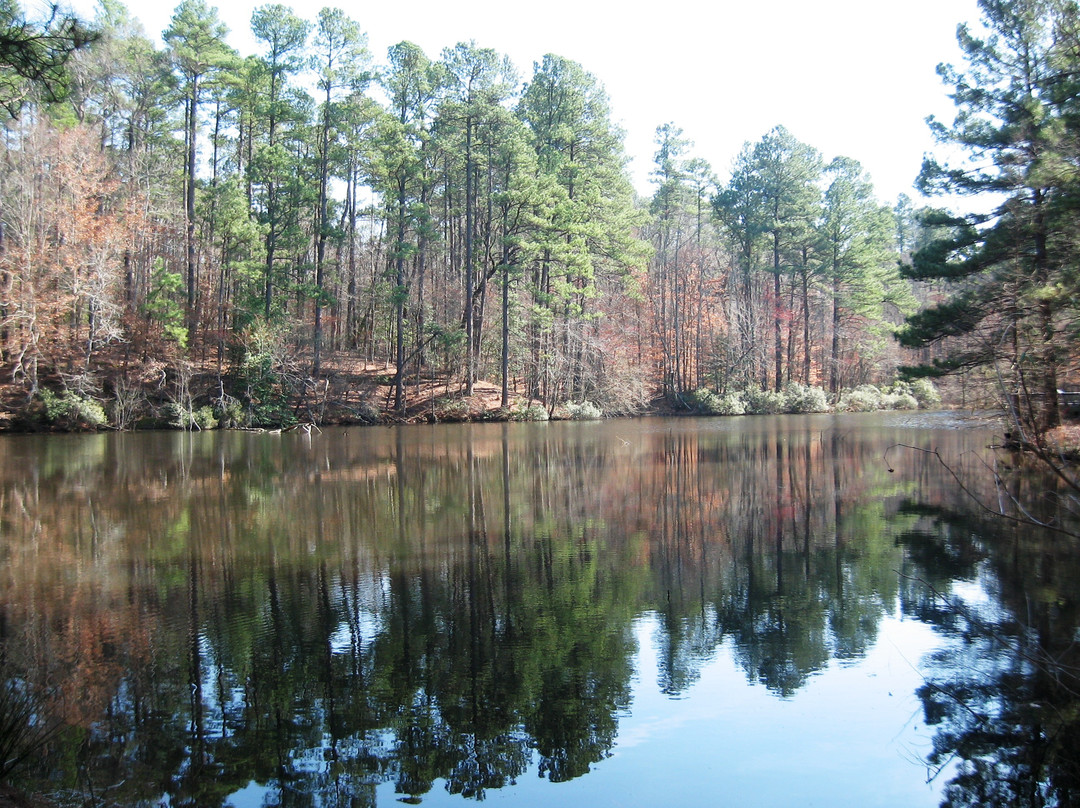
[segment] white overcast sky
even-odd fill
[[[337,2],[283,3],[311,22],[323,5],[336,5],[363,26],[376,62],[384,63],[388,46],[408,38],[434,59],[444,47],[470,40],[509,56],[524,80],[546,52],[577,60],[607,88],[614,120],[624,128],[631,173],[639,191],[648,195],[656,126],[671,121],[695,144],[692,155],[707,159],[720,179],[725,179],[743,142],[755,141],[777,124],[786,126],[794,136],[819,150],[826,160],[842,154],[860,161],[872,176],[880,200],[891,203],[900,192],[918,198],[912,186],[924,153],[935,148],[924,119],[932,112],[951,121],[952,105],[935,69],[939,62],[958,63],[957,24],[978,21],[977,0],[714,0],[655,0],[638,4],[565,0],[526,3],[501,0],[415,0],[403,2],[344,0]],[[260,52],[248,29],[253,9],[264,4],[250,0],[208,0],[231,30],[229,43],[244,55]],[[127,5],[153,39],[167,27],[176,3],[154,1]],[[96,0],[74,0],[75,10],[92,18]]]

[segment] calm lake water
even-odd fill
[[[1076,539],[986,514],[1017,496],[1035,519],[1062,519],[1054,481],[1008,471],[996,482],[993,425],[948,414],[891,414],[355,428],[280,434],[234,432],[16,436],[0,438],[0,669],[12,692],[34,695],[41,723],[60,728],[19,772],[32,789],[113,806],[316,806],[463,805],[463,799],[518,806],[797,805],[804,806],[1069,805],[1080,796],[1079,559]]]

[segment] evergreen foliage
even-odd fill
[[[1076,181],[1073,169],[1080,84],[1075,80],[1080,53],[1076,46],[1080,17],[1074,4],[1047,0],[983,1],[981,25],[961,25],[957,36],[966,62],[960,69],[945,65],[938,69],[944,81],[953,86],[956,115],[952,124],[931,121],[940,141],[958,147],[967,159],[952,164],[927,157],[919,181],[923,191],[993,198],[991,211],[960,216],[928,218],[927,223],[942,228],[939,237],[916,252],[906,271],[911,278],[947,284],[948,297],[910,317],[899,335],[902,345],[920,350],[941,344],[946,350],[906,372],[911,377],[984,369],[1001,380],[1001,395],[1018,394],[1031,415],[1027,426],[1040,432],[1060,422],[1057,391],[1067,367],[1066,335],[1075,328],[1078,300],[1075,269]]]
[[[59,6],[52,6],[49,17],[42,21],[29,21],[16,0],[0,0],[0,105],[11,117],[16,117],[28,99],[37,93],[45,103],[55,103],[64,100],[70,92],[70,75],[67,69],[68,63],[74,53],[94,42],[99,34],[72,14],[61,11]]]
[[[47,388],[41,388],[39,394],[44,410],[45,419],[48,424],[68,428],[83,428],[96,429],[108,425],[108,419],[104,408],[100,402],[71,390],[65,391],[59,395]]]

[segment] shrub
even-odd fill
[[[909,383],[910,393],[916,400],[920,408],[927,409],[931,409],[940,405],[942,399],[941,395],[930,379],[920,378]]]
[[[511,407],[507,417],[511,421],[532,422],[549,421],[549,414],[547,410],[543,405],[536,403],[530,403],[526,404],[517,404]]]
[[[729,392],[722,397],[718,398],[716,404],[717,406],[716,413],[720,415],[742,415],[746,413],[746,405],[740,393],[736,392]]]
[[[601,418],[603,414],[599,407],[591,402],[586,400],[579,403],[569,402],[565,405],[571,420],[596,420]]]
[[[784,411],[790,413],[814,413],[827,412],[829,408],[824,390],[819,387],[811,387],[795,382],[790,382],[786,387],[784,393],[785,404]]]
[[[882,408],[893,410],[912,410],[919,408],[918,402],[912,394],[905,392],[893,392],[882,395]]]
[[[703,387],[686,394],[684,399],[686,404],[695,412],[706,414],[718,414],[719,398],[715,393]]]
[[[645,380],[643,370],[621,363],[606,363],[601,374],[595,381],[596,386],[592,393],[592,400],[605,415],[636,415],[648,409],[650,394],[650,387]]]
[[[99,402],[95,400],[78,396],[73,396],[73,406],[78,416],[79,420],[94,428],[105,426],[108,422],[107,416],[103,405]]]
[[[176,403],[169,404],[173,414],[173,425],[185,430],[211,430],[217,428],[219,424],[213,408],[207,405],[196,409],[190,409]]]
[[[442,421],[463,421],[468,420],[470,413],[470,409],[468,401],[459,398],[457,399],[444,399],[436,403],[435,408],[437,420]]]
[[[243,356],[238,369],[239,380],[244,389],[242,397],[245,401],[247,414],[246,421],[253,426],[287,427],[296,422],[295,414],[289,406],[289,386],[294,379],[289,372],[285,333],[273,326],[261,325],[252,328],[247,337]]]
[[[133,426],[140,414],[147,407],[147,400],[145,392],[137,383],[132,383],[126,376],[122,375],[117,377],[113,387],[113,397],[110,408],[112,416],[110,422],[119,430],[128,430]]]
[[[849,412],[871,412],[882,408],[882,392],[876,387],[867,383],[852,390],[844,391],[841,396],[837,406],[838,410]]]
[[[722,396],[706,388],[700,388],[685,395],[685,401],[697,412],[702,414],[727,416],[746,414],[747,408],[741,392],[729,392]]]
[[[742,396],[745,403],[745,412],[749,414],[775,414],[783,411],[785,407],[785,398],[783,393],[755,388],[744,390]]]
[[[68,405],[64,397],[59,396],[47,388],[42,388],[38,393],[44,408],[46,421],[54,424],[66,417],[68,410]]]
[[[355,413],[358,418],[363,422],[369,424],[376,424],[381,420],[382,414],[376,405],[368,401],[364,401],[356,408]]]
[[[220,426],[225,429],[242,427],[247,425],[247,418],[242,403],[237,399],[227,395],[223,396],[215,402],[214,414]]]
[[[45,411],[46,421],[50,424],[66,428],[82,427],[99,428],[107,425],[108,419],[103,405],[95,400],[78,394],[72,391],[66,391],[60,396],[44,387],[38,392]]]

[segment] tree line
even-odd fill
[[[825,388],[835,402],[844,389],[891,379],[899,362],[948,361],[933,334],[921,339],[909,325],[906,354],[890,339],[895,327],[923,301],[949,293],[916,259],[916,280],[901,277],[901,261],[937,234],[956,235],[957,223],[930,219],[904,196],[892,207],[878,201],[867,173],[850,157],[830,160],[780,126],[744,146],[723,182],[673,122],[657,127],[651,198],[639,198],[629,180],[622,137],[600,81],[575,61],[548,54],[524,81],[506,57],[470,42],[447,48],[434,59],[410,41],[393,45],[381,64],[369,52],[361,25],[337,8],[323,8],[311,22],[281,4],[258,7],[250,20],[259,53],[243,56],[228,44],[228,30],[205,0],[183,0],[157,47],[118,0],[103,0],[89,35],[67,45],[62,87],[4,69],[0,89],[13,118],[3,136],[0,260],[0,366],[27,398],[55,409],[109,399],[115,422],[136,390],[156,386],[190,422],[199,404],[212,401],[219,417],[251,423],[281,422],[299,399],[349,395],[335,383],[335,361],[385,366],[394,410],[404,414],[423,380],[452,378],[466,397],[482,379],[499,381],[503,409],[522,399],[546,407],[587,400],[609,414],[640,411],[657,391],[690,408],[695,391],[781,390],[792,384]]]

